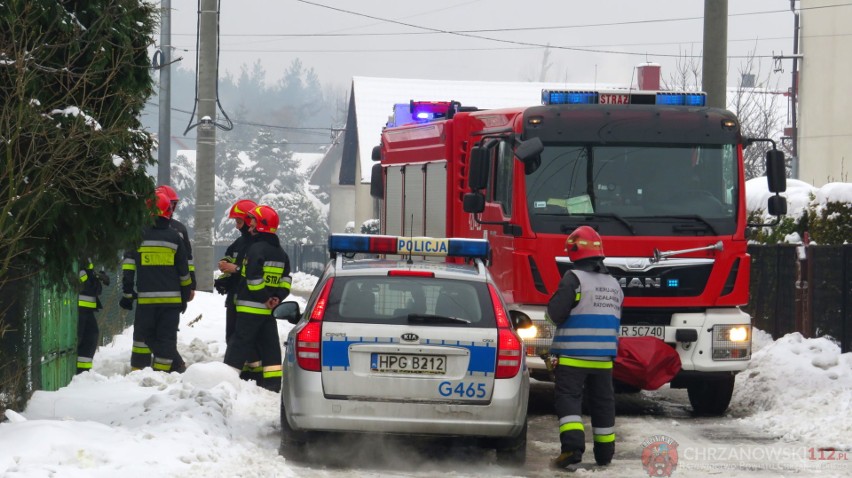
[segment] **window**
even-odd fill
[[[496,149],[496,153],[494,171],[494,192],[493,201],[501,205],[504,216],[511,216],[512,210],[512,183],[514,163],[514,152],[509,143],[505,141],[501,141]]]

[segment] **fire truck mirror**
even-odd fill
[[[540,155],[544,148],[541,139],[536,136],[525,141],[521,141],[515,150],[515,154],[524,164],[524,171],[525,175],[529,175],[536,171],[541,164],[541,159]]]
[[[544,148],[543,144],[540,138],[534,137],[520,142],[515,151],[515,154],[521,161],[526,162],[539,156],[543,152]]]
[[[787,211],[787,203],[786,198],[777,194],[770,197],[768,201],[768,211],[770,215],[777,216],[785,215]]]
[[[475,192],[465,194],[463,198],[463,210],[468,213],[477,214],[483,212],[485,207],[485,196],[481,193]]]
[[[481,147],[473,147],[470,153],[470,167],[468,180],[468,184],[471,190],[475,192],[479,190],[483,189],[487,186],[489,170],[489,149]]]
[[[768,188],[770,192],[777,193],[786,192],[786,175],[785,156],[783,152],[775,149],[766,152],[766,174],[768,182]]]
[[[374,161],[380,161],[381,159],[381,147],[382,146],[378,145],[373,147],[371,154],[371,159]]]
[[[371,175],[370,192],[371,196],[375,198],[382,199],[384,195],[383,186],[383,172],[381,164],[374,164],[371,171]]]

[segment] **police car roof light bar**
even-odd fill
[[[483,239],[472,239],[415,237],[357,234],[333,234],[328,237],[329,253],[362,253],[428,256],[463,257],[486,259],[489,253],[489,243]]]

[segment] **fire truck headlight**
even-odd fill
[[[751,326],[747,324],[722,324],[713,326],[712,341],[712,359],[724,361],[731,360],[746,360],[750,359],[751,353]]]
[[[730,341],[735,342],[743,342],[748,340],[748,328],[743,326],[735,327],[729,329],[728,333]]]
[[[534,324],[530,326],[525,328],[520,328],[516,331],[520,337],[525,340],[535,338],[537,335],[537,328]]]

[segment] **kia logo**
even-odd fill
[[[411,333],[406,333],[401,335],[402,340],[407,341],[417,341],[419,340],[419,336],[417,334]]]

